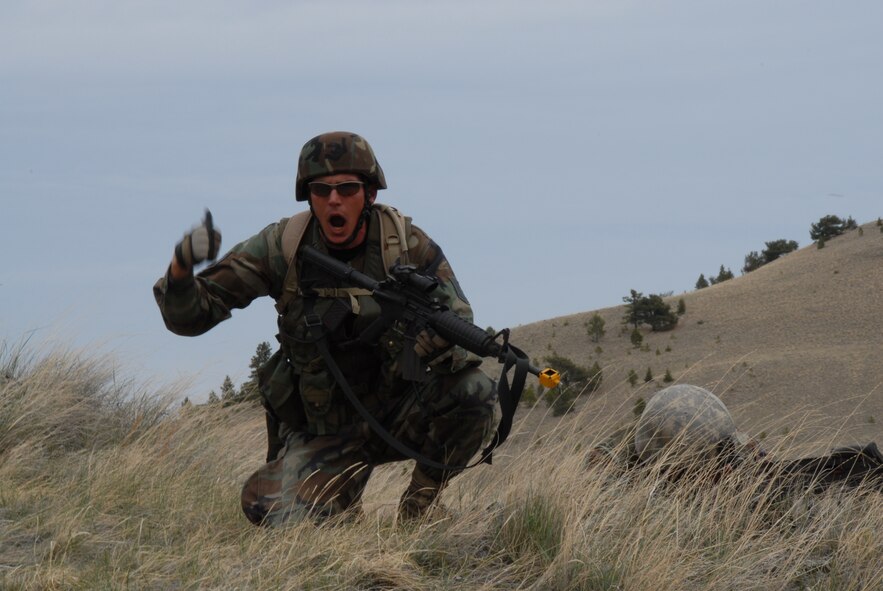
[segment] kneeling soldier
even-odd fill
[[[297,255],[307,244],[378,280],[384,280],[393,261],[410,264],[439,281],[432,295],[459,315],[471,321],[472,311],[440,247],[395,209],[375,203],[378,190],[387,188],[384,175],[369,144],[360,135],[333,131],[309,140],[300,154],[295,192],[297,201],[307,201],[310,210],[272,224],[233,248],[219,261],[193,276],[193,266],[216,257],[221,241],[209,215],[178,244],[167,274],[154,285],[154,294],[167,328],[178,335],[200,335],[231,316],[231,309],[243,308],[258,297],[269,295],[277,302],[279,349],[260,371],[259,384],[265,405],[268,436],[267,462],[246,481],[241,497],[244,514],[255,524],[278,525],[290,520],[332,516],[356,509],[374,466],[406,458],[383,440],[344,397],[342,380],[335,379],[333,364],[368,411],[402,444],[448,469],[418,463],[399,504],[402,518],[421,517],[434,502],[446,484],[493,433],[496,393],[493,382],[478,368],[481,358],[449,343],[427,328],[416,334],[399,321],[378,334],[368,330],[381,312],[369,292],[343,285]],[[429,369],[416,375],[408,362],[415,354]]]

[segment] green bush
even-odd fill
[[[603,374],[602,369],[597,361],[596,361],[590,369],[589,372],[589,378],[586,387],[586,391],[590,393],[598,390],[602,384],[603,378]]]
[[[637,384],[639,377],[637,373],[632,369],[630,369],[628,375],[628,380],[629,384],[633,387]]]
[[[734,278],[734,274],[732,272],[729,268],[725,268],[724,265],[721,265],[717,276],[709,279],[709,281],[712,285],[720,283]]]
[[[643,341],[643,337],[639,329],[635,328],[632,332],[630,336],[630,340],[634,348],[640,348]]]
[[[545,391],[543,397],[544,401],[552,410],[553,416],[560,416],[573,411],[573,407],[578,391],[574,386],[560,385]]]
[[[530,384],[524,389],[520,398],[519,403],[527,407],[531,407],[535,406],[539,399],[538,395],[536,390],[532,384]]]
[[[598,343],[605,333],[605,320],[596,312],[586,324],[588,334],[594,343]]]
[[[579,365],[569,358],[554,353],[551,355],[545,356],[544,360],[550,367],[554,367],[562,376],[564,381],[571,385],[584,383],[589,379],[590,373],[588,369]]]

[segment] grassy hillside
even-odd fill
[[[633,348],[627,333],[620,333],[624,305],[596,311],[605,319],[607,333],[597,345],[589,339],[585,325],[594,310],[515,328],[512,339],[539,361],[553,351],[588,367],[597,360],[604,370],[604,385],[593,398],[606,422],[612,414],[625,421],[635,399],[660,388],[667,368],[678,382],[702,385],[722,397],[744,430],[773,437],[786,434],[805,452],[852,441],[883,440],[883,236],[874,222],[829,241],[822,250],[811,244],[750,273],[710,287],[666,298],[674,310],[682,297],[687,309],[675,330],[655,333],[643,328],[646,352]],[[635,370],[642,380],[649,366],[656,380],[641,392],[625,383],[629,370]],[[623,286],[624,297],[630,286]]]
[[[34,352],[0,346],[0,589],[482,589],[673,590],[692,589],[883,589],[883,494],[876,491],[786,491],[745,468],[715,478],[698,467],[689,482],[669,483],[655,469],[625,473],[613,465],[588,463],[588,452],[604,434],[628,419],[636,397],[650,398],[658,383],[627,385],[625,375],[631,367],[642,375],[648,365],[659,378],[668,366],[679,380],[709,386],[726,400],[750,431],[769,430],[765,442],[774,456],[795,453],[795,443],[820,445],[854,438],[883,440],[878,421],[882,421],[879,329],[869,325],[879,307],[879,272],[883,258],[883,234],[866,229],[863,237],[844,235],[820,250],[806,248],[749,275],[685,296],[688,311],[674,332],[647,335],[650,352],[636,351],[616,329],[622,309],[602,309],[609,330],[596,355],[582,325],[589,313],[518,328],[514,337],[537,358],[551,349],[584,363],[598,358],[606,371],[601,391],[579,401],[575,412],[553,419],[544,404],[520,410],[513,436],[495,456],[494,465],[477,468],[457,478],[442,497],[447,510],[421,523],[398,524],[394,511],[412,465],[402,462],[377,469],[366,492],[364,516],[354,522],[295,525],[278,531],[254,528],[238,510],[242,481],[261,464],[265,446],[262,410],[252,406],[179,408],[175,388],[157,389],[120,381],[112,361],[69,350]]]

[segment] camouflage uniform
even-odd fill
[[[269,444],[267,463],[248,479],[242,491],[242,508],[251,522],[276,525],[295,518],[332,516],[357,507],[371,471],[375,465],[405,459],[382,441],[351,406],[332,377],[304,320],[310,306],[301,288],[278,317],[280,349],[260,371],[259,382],[266,406]],[[402,379],[399,365],[405,327],[397,322],[374,343],[363,343],[357,337],[381,312],[370,295],[335,294],[334,289],[346,287],[312,268],[298,256],[296,261],[300,284],[324,293],[313,301],[313,312],[320,317],[331,353],[358,397],[376,418],[400,441],[433,460],[452,465],[465,465],[493,432],[496,393],[493,382],[478,369],[481,359],[456,346],[431,361],[427,381],[415,384]],[[192,278],[171,282],[168,274],[154,285],[154,294],[167,327],[177,335],[201,335],[256,298],[268,295],[279,301],[288,268],[281,243],[287,217],[236,246],[221,260]],[[409,239],[410,261],[422,272],[438,277],[439,285],[433,295],[463,317],[471,320],[471,309],[441,249],[420,229],[412,225]],[[399,506],[402,516],[420,516],[433,501],[449,478],[458,473],[417,465]],[[367,225],[367,240],[348,262],[358,270],[378,280],[385,279],[376,209]],[[300,244],[328,253],[313,217]]]

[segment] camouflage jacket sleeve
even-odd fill
[[[168,272],[154,284],[153,293],[167,328],[176,334],[187,336],[203,334],[222,321],[230,317],[232,309],[246,307],[256,298],[267,295],[277,298],[281,291],[287,267],[281,251],[281,234],[287,219],[283,219],[279,223],[271,224],[254,236],[236,245],[217,263],[205,269],[196,276],[176,281],[171,279]]]
[[[432,295],[438,298],[441,303],[466,320],[473,322],[473,314],[471,306],[441,248],[424,232],[416,226],[412,226],[412,233],[409,245],[411,263],[417,265],[419,272],[436,277],[438,281],[438,286]],[[480,365],[482,361],[480,357],[458,346],[452,348],[429,363],[433,371],[454,372],[467,367]]]

